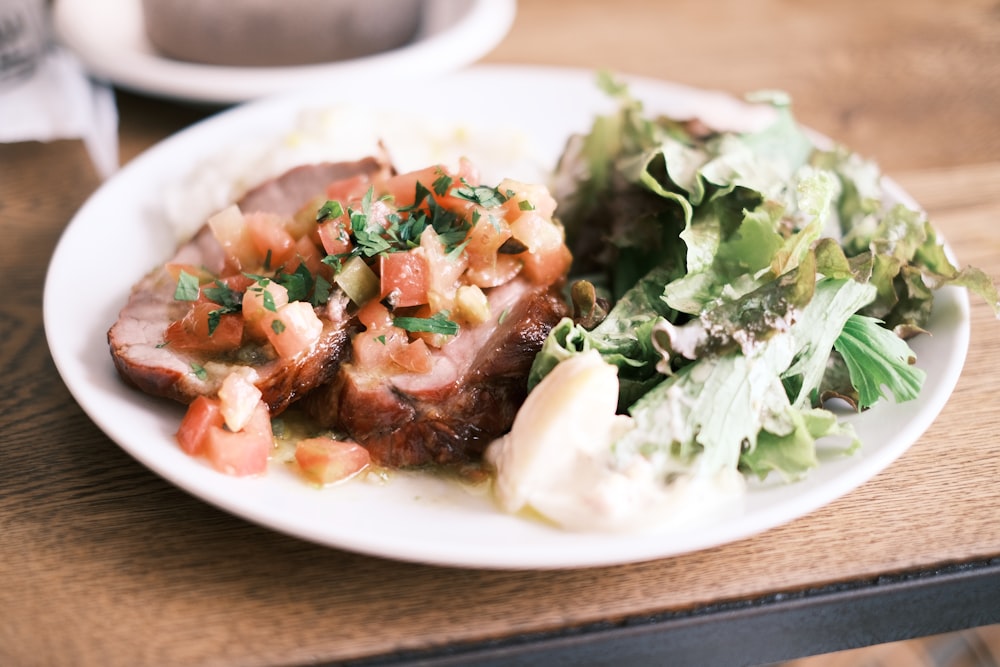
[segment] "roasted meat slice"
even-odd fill
[[[308,352],[290,360],[280,358],[264,346],[244,346],[237,354],[209,356],[198,352],[179,350],[164,344],[164,335],[171,323],[183,314],[184,305],[174,299],[176,280],[166,268],[159,268],[142,279],[135,287],[126,305],[107,334],[110,350],[117,372],[127,383],[149,394],[188,403],[199,395],[214,395],[228,374],[246,367],[252,370],[252,381],[260,390],[273,415],[277,414],[314,387],[331,379],[348,350],[353,320],[346,314],[346,297],[331,299],[323,309],[320,317],[323,329],[318,341]],[[217,251],[218,245],[212,235],[204,230],[178,252],[177,259],[198,259],[198,251],[206,246],[211,254]]]
[[[410,467],[431,464],[444,465],[478,461],[487,445],[510,428],[515,414],[526,396],[528,371],[551,327],[569,312],[556,287],[536,287],[521,278],[488,291],[491,317],[484,323],[464,330],[434,354],[432,370],[428,373],[387,374],[346,362],[333,382],[314,391],[302,402],[308,412],[323,425],[343,430],[369,450],[374,461],[389,467]]]
[[[303,206],[318,195],[322,195],[326,187],[331,183],[355,177],[366,177],[370,179],[387,176],[392,172],[387,160],[379,157],[368,157],[354,162],[328,162],[295,167],[272,179],[265,181],[250,190],[237,202],[243,212],[261,211],[283,215],[294,215]]]
[[[318,340],[308,351],[291,359],[280,358],[266,345],[247,345],[232,353],[207,355],[164,344],[167,328],[184,314],[191,304],[175,300],[177,276],[169,270],[171,266],[200,267],[214,275],[223,272],[226,260],[223,248],[207,224],[188,242],[182,245],[172,259],[147,275],[135,285],[126,304],[108,333],[110,351],[118,372],[126,382],[147,393],[187,403],[198,396],[215,394],[224,378],[232,371],[247,367],[273,414],[277,414],[314,387],[330,380],[349,349],[350,337],[356,322],[347,312],[347,298],[336,290],[327,304],[316,311],[324,327]],[[324,191],[330,182],[353,177],[370,178],[391,172],[383,162],[370,158],[358,162],[321,164],[298,167],[251,190],[238,204],[243,212],[256,211],[291,215]]]
[[[124,380],[150,394],[188,403],[201,396],[238,417],[244,396],[260,405],[247,380],[259,389],[272,417],[296,401],[323,428],[330,428],[365,447],[375,462],[393,468],[478,462],[487,445],[508,430],[526,395],[529,370],[549,331],[569,311],[560,293],[571,259],[559,225],[552,217],[555,204],[544,187],[506,180],[495,188],[481,185],[473,165],[463,160],[455,170],[441,165],[396,175],[385,160],[373,158],[354,163],[301,166],[248,192],[239,203],[216,214],[173,259],[141,279],[107,336],[114,362]]]

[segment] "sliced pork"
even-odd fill
[[[325,444],[301,455],[312,471],[341,438],[361,444],[373,462],[392,468],[479,462],[487,445],[508,430],[525,397],[531,364],[552,327],[569,313],[560,291],[572,260],[561,227],[553,218],[555,203],[545,187],[505,179],[496,188],[479,184],[478,171],[466,160],[453,169],[440,165],[397,175],[384,159],[372,158],[354,163],[298,167],[250,191],[237,204],[217,213],[171,260],[140,280],[107,336],[114,362],[124,380],[147,393],[191,404],[183,424],[185,450],[217,461],[222,470],[261,470],[261,460],[243,467],[238,437],[258,410],[275,416],[296,402],[313,418]]]
[[[360,177],[372,180],[389,175],[392,171],[386,159],[370,157],[354,162],[329,162],[299,166],[292,169],[251,189],[237,203],[243,212],[261,211],[283,215],[294,215],[306,204],[318,195],[322,195],[329,184],[351,178]]]
[[[569,313],[564,301],[556,288],[535,286],[520,278],[488,291],[491,316],[485,323],[464,329],[434,354],[431,372],[390,374],[348,363],[344,365],[334,381],[312,393],[304,403],[308,412],[323,425],[344,430],[368,449],[374,461],[388,467],[412,467],[430,464],[445,465],[478,461],[489,442],[508,431],[527,393],[527,377],[533,360],[551,327]]]
[[[226,270],[226,253],[210,227],[205,224],[190,241],[182,245],[173,258],[147,275],[135,285],[126,304],[108,333],[108,342],[115,367],[126,382],[147,393],[186,403],[201,395],[214,395],[225,377],[234,370],[250,369],[254,384],[260,389],[272,415],[278,414],[314,387],[331,380],[349,349],[349,341],[355,321],[347,313],[347,298],[335,289],[329,302],[317,310],[322,326],[322,333],[310,349],[292,359],[281,358],[265,343],[250,343],[231,353],[211,354],[182,350],[165,343],[166,329],[192,307],[190,303],[175,299],[177,284],[176,266],[199,267],[216,276]],[[320,164],[298,167],[249,191],[239,203],[240,210],[292,215],[317,196],[322,196],[328,183],[348,178],[374,178],[392,172],[384,163],[372,157],[357,162]]]

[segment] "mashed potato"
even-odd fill
[[[197,165],[181,180],[168,186],[164,203],[165,216],[180,240],[188,238],[210,215],[237,200],[250,188],[295,166],[324,161],[354,160],[375,154],[381,141],[399,171],[411,171],[436,163],[453,164],[461,157],[468,157],[481,169],[484,182],[499,182],[508,176],[524,182],[544,182],[548,180],[550,165],[532,151],[530,143],[522,133],[510,128],[480,128],[429,119],[418,121],[403,113],[387,111],[373,113],[352,106],[303,110],[294,126],[266,138],[250,138]]]

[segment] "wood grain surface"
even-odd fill
[[[41,302],[47,261],[63,228],[100,182],[79,142],[0,144],[0,268],[5,287],[0,309],[0,554],[0,665],[286,665],[326,662],[588,626],[887,575],[1000,557],[1000,420],[994,404],[1000,385],[1000,325],[986,307],[974,300],[971,346],[965,371],[941,416],[909,451],[875,479],[819,511],[756,537],[685,556],[639,564],[577,571],[513,572],[452,569],[384,560],[323,548],[249,524],[193,498],[146,470],[105,437],[73,401],[53,366],[42,330]],[[1000,276],[1000,7],[995,2],[695,2],[522,0],[514,30],[487,60],[613,69],[737,93],[776,86],[792,93],[804,122],[874,157],[925,206],[960,258]],[[121,149],[124,162],[164,137],[215,110],[119,93]],[[102,288],[82,278],[75,300]]]

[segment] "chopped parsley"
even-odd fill
[[[193,275],[181,270],[179,274],[176,288],[174,294],[174,299],[180,301],[196,301],[199,297],[199,279]]]
[[[444,246],[446,253],[461,253],[473,223],[440,205],[433,195],[442,196],[450,192],[457,197],[486,206],[496,206],[506,200],[492,187],[463,185],[453,188],[453,179],[442,172],[434,181],[430,190],[419,181],[415,187],[413,206],[402,207],[386,216],[384,226],[372,220],[374,191],[371,187],[362,199],[360,210],[348,206],[346,213],[350,221],[350,237],[353,247],[349,252],[329,255],[322,260],[339,272],[348,258],[355,256],[370,259],[383,254],[406,251],[419,246],[420,238],[425,229],[432,227]],[[317,218],[323,220],[345,214],[343,206],[336,201],[329,201],[320,208]]]
[[[274,276],[274,281],[284,287],[287,291],[289,301],[304,301],[309,299],[310,293],[314,286],[314,280],[308,269],[304,264],[300,263],[294,272],[290,273],[280,271]]]
[[[216,280],[213,287],[205,287],[204,292],[206,298],[227,308],[238,309],[242,303],[242,294],[230,288],[224,283],[219,280]]]
[[[211,311],[208,315],[208,335],[211,336],[219,325],[222,315],[241,312],[242,308],[242,293],[233,290],[220,280],[215,280],[213,287],[207,287],[203,290],[205,297],[214,302],[220,304],[220,308]]]
[[[397,317],[393,319],[393,324],[398,327],[410,332],[421,332],[451,336],[457,334],[459,330],[459,325],[455,322],[449,319],[447,311],[441,311],[428,318],[416,317]]]
[[[471,186],[463,178],[461,187],[455,188],[452,193],[455,197],[469,201],[480,205],[486,208],[494,208],[502,205],[507,201],[508,197],[495,188],[487,186]]]
[[[314,307],[323,305],[328,303],[333,287],[330,282],[320,275],[316,275],[314,281],[314,285],[310,302]]]
[[[434,230],[443,246],[447,258],[456,258],[467,248],[470,230],[481,220],[485,209],[500,207],[516,194],[512,191],[502,192],[494,187],[475,185],[438,169],[429,188],[419,181],[415,184],[413,204],[390,209],[379,204],[391,195],[376,199],[374,187],[369,187],[360,201],[351,205],[335,200],[328,200],[317,209],[315,220],[320,224],[339,219],[345,223],[341,232],[349,242],[350,252],[326,255],[322,260],[340,274],[347,260],[357,256],[369,264],[383,254],[408,251],[419,246],[421,237],[428,227]],[[289,302],[305,301],[316,307],[327,304],[335,286],[325,276],[311,272],[303,261],[292,272],[273,266],[272,252],[268,250],[262,268],[263,275],[243,274],[254,281],[245,291],[260,294],[263,308],[276,313],[278,308],[273,294],[266,288],[272,280],[287,290]],[[242,312],[244,292],[233,289],[220,279],[202,285],[200,276],[181,270],[173,296],[177,301],[196,302],[203,296],[218,306],[208,314],[208,335],[213,335],[224,315]],[[407,331],[453,336],[461,329],[445,310],[430,317],[396,317],[393,324]],[[441,205],[437,199],[448,196],[475,204],[466,217]],[[277,334],[286,327],[276,319],[271,326]],[[192,366],[192,372],[201,377],[205,370],[199,366]],[[534,208],[529,202],[518,202],[522,211]],[[486,210],[492,225],[498,228],[499,222]]]
[[[337,200],[328,200],[318,209],[316,217],[317,222],[322,223],[329,220],[342,216],[344,211],[342,205]]]
[[[206,369],[201,365],[197,363],[191,363],[190,367],[193,374],[199,379],[203,381],[207,379],[208,375]]]
[[[453,178],[443,172],[442,172],[434,182],[433,181],[432,187],[435,193],[440,196],[444,196],[452,186],[453,182]]]

